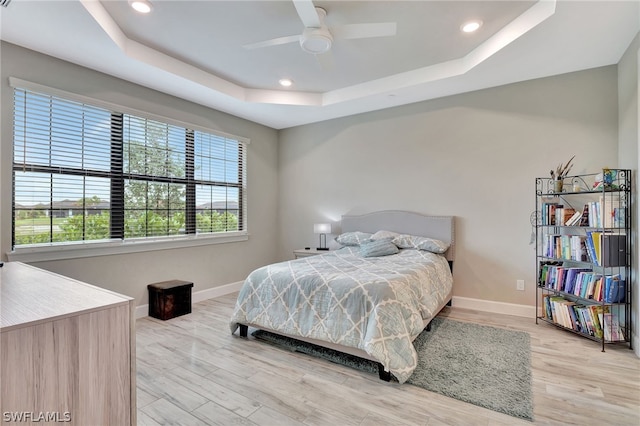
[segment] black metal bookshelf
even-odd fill
[[[536,296],[536,324],[540,321],[600,343],[604,352],[607,344],[624,344],[632,348],[632,332],[631,309],[633,287],[631,279],[632,238],[632,200],[631,171],[627,169],[603,169],[598,173],[568,176],[563,179],[535,178],[536,211],[534,217],[535,225],[537,291]]]

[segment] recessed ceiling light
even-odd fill
[[[479,29],[482,25],[482,21],[476,20],[472,21],[470,21],[465,23],[461,26],[461,30],[466,33],[469,33],[474,32]]]
[[[130,0],[129,3],[133,9],[140,13],[148,13],[152,10],[152,6],[150,2],[147,0]]]
[[[290,79],[286,78],[283,78],[279,80],[279,84],[284,87],[290,87],[293,83],[294,82]]]

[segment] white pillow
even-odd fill
[[[371,236],[371,240],[392,239],[400,235],[400,234],[395,232],[383,230],[380,230],[375,233]]]
[[[410,248],[428,251],[433,253],[442,254],[449,248],[449,244],[439,240],[426,237],[416,236],[406,234],[402,234],[393,239],[393,243],[400,248]]]
[[[369,241],[372,235],[371,233],[366,233],[358,231],[354,231],[352,232],[348,232],[338,235],[335,239],[338,243],[344,246],[359,246],[362,242]]]

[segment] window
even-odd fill
[[[82,242],[141,240],[245,231],[245,162],[246,142],[240,138],[209,132],[104,108],[65,98],[14,87],[13,246],[64,244]]]

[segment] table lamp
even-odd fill
[[[319,247],[317,247],[317,250],[329,250],[326,244],[326,234],[331,233],[331,224],[327,223],[318,223],[314,225],[314,233],[319,234]]]

